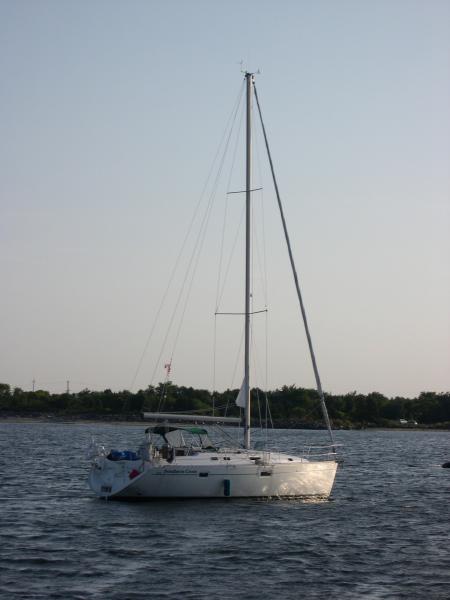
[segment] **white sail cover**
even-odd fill
[[[235,402],[238,407],[245,408],[246,404],[246,400],[244,390],[245,379],[242,383],[240,390],[237,397],[236,398]]]

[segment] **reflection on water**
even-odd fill
[[[448,599],[450,553],[448,541],[450,471],[439,466],[450,458],[448,432],[384,431],[337,432],[336,437],[344,446],[344,466],[338,473],[331,501],[308,501],[296,499],[155,501],[140,503],[103,502],[94,498],[86,485],[88,466],[83,457],[92,435],[114,447],[136,447],[142,436],[142,427],[101,425],[26,424],[0,423],[0,455],[2,482],[0,496],[1,572],[0,597],[28,599],[158,599],[297,598],[390,599]],[[323,432],[275,431],[278,448],[291,453],[322,438]]]

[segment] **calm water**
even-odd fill
[[[142,503],[103,502],[92,497],[86,482],[88,467],[83,455],[92,435],[116,447],[127,447],[141,439],[143,428],[131,426],[0,423],[0,468],[2,483],[0,498],[0,598],[10,599],[196,599],[292,599],[365,598],[446,599],[450,597],[449,491],[450,471],[439,466],[450,457],[450,433],[402,431],[398,432],[337,432],[338,441],[344,444],[345,466],[338,473],[332,502],[312,503],[277,500],[157,501]],[[290,451],[300,447],[305,439],[315,439],[319,432],[275,431],[280,448]]]

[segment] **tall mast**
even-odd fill
[[[245,347],[244,370],[244,387],[245,409],[244,432],[244,444],[245,448],[250,449],[250,444],[251,410],[250,401],[250,307],[251,285],[250,277],[251,273],[251,161],[252,157],[251,148],[251,120],[252,98],[252,88],[254,80],[253,74],[245,72],[246,84],[246,180],[246,239],[245,244],[246,248],[245,257]]]

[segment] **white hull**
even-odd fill
[[[223,454],[206,452],[196,457],[178,457],[171,463],[164,461],[120,461],[114,462],[102,457],[95,460],[89,478],[89,484],[96,495],[102,498],[172,498],[283,497],[325,498],[330,496],[338,464],[335,460],[310,461],[297,457],[293,457],[282,454],[231,452]]]

